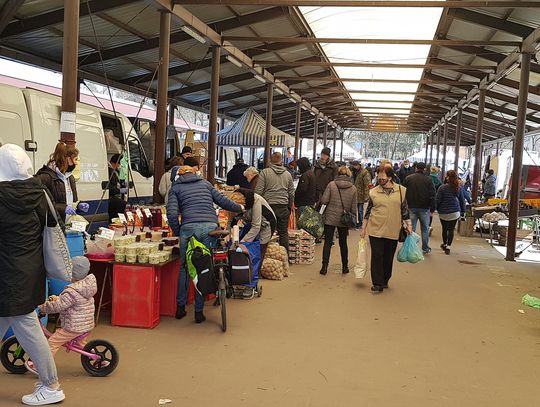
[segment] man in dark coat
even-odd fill
[[[295,205],[298,209],[298,216],[300,216],[304,209],[308,206],[314,207],[316,203],[316,182],[315,175],[312,169],[308,158],[302,157],[297,162],[298,168],[301,174],[295,194]]]
[[[238,158],[235,165],[233,167],[227,174],[227,178],[226,183],[227,185],[232,186],[238,185],[243,188],[250,188],[250,185],[247,179],[244,175],[244,172],[249,166],[243,162],[245,161],[241,158]]]
[[[401,182],[403,184],[406,177],[414,173],[415,169],[414,168],[410,166],[410,162],[409,160],[405,160],[402,165],[400,169],[398,170],[397,175]]]
[[[119,178],[119,173],[120,163],[123,157],[119,154],[114,154],[109,161],[109,187],[108,185],[109,195],[108,209],[109,215],[109,222],[111,223],[113,218],[117,218],[119,213],[124,213],[126,205],[126,202],[123,197],[128,192],[128,188],[124,187]]]
[[[45,196],[45,188],[39,179],[32,177],[33,171],[31,161],[22,148],[11,143],[0,147],[0,307],[0,338],[3,338],[10,325],[15,335],[26,352],[36,365],[40,380],[39,385],[34,388],[34,394],[23,396],[22,403],[30,404],[37,399],[46,405],[64,400],[65,396],[59,386],[55,364],[46,339],[42,332],[35,308],[45,300],[46,271],[44,266],[43,245],[43,231],[46,225],[48,206]],[[53,217],[49,213],[48,218],[54,227]]]
[[[335,179],[337,175],[338,168],[335,162],[330,158],[331,152],[329,147],[324,147],[321,152],[321,157],[315,164],[314,172],[316,180],[316,200],[318,204],[325,190],[329,183]]]

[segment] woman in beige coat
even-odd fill
[[[393,261],[396,250],[402,224],[405,226],[408,234],[413,233],[406,201],[406,188],[392,181],[395,176],[394,171],[389,163],[379,169],[378,176],[378,186],[370,190],[368,205],[361,230],[361,237],[369,236],[371,248],[371,267],[372,285],[371,290],[377,293],[388,287],[388,283],[392,275]]]
[[[342,264],[342,273],[345,274],[349,272],[348,263],[348,250],[347,241],[349,225],[344,225],[340,222],[344,211],[351,212],[356,220],[357,214],[357,191],[352,182],[352,173],[347,167],[343,166],[338,169],[338,174],[335,180],[330,182],[326,188],[320,202],[322,205],[326,205],[324,213],[325,220],[324,235],[325,240],[324,244],[322,266],[319,274],[326,275],[327,273],[331,250],[333,243],[335,229],[338,228],[338,233]]]

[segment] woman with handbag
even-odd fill
[[[453,169],[446,172],[445,184],[438,189],[436,197],[436,207],[442,227],[442,241],[441,248],[447,256],[450,254],[451,246],[454,236],[454,232],[456,224],[460,217],[465,217],[465,199],[464,190],[460,183],[457,173]]]
[[[44,263],[43,233],[46,225],[48,203],[45,197],[45,189],[39,180],[32,177],[33,171],[31,161],[22,148],[11,143],[0,147],[0,222],[0,340],[11,325],[15,335],[25,351],[38,366],[40,381],[35,387],[33,393],[22,397],[22,403],[29,405],[44,405],[58,402],[66,398],[58,383],[56,367],[46,339],[43,333],[35,310],[38,305],[44,302],[45,296],[46,273]]]
[[[394,171],[390,163],[380,167],[377,177],[378,186],[370,190],[368,205],[360,234],[362,239],[368,234],[371,247],[371,267],[372,285],[371,290],[376,293],[383,292],[383,289],[388,288],[388,283],[392,275],[393,263],[398,241],[404,241],[407,234],[412,234],[412,228],[406,201],[406,188],[394,182]]]
[[[56,145],[55,150],[51,156],[49,162],[38,171],[35,176],[40,179],[43,184],[49,191],[54,200],[55,207],[65,223],[66,216],[76,215],[78,210],[81,213],[87,213],[89,209],[89,204],[84,202],[78,202],[78,198],[75,177],[71,174],[75,169],[79,151],[73,146],[61,142]]]
[[[320,201],[321,205],[326,205],[324,212],[325,223],[324,230],[324,236],[325,240],[323,250],[322,267],[319,274],[326,275],[327,273],[331,250],[333,243],[335,230],[337,227],[342,263],[342,273],[345,274],[349,272],[348,263],[348,252],[347,239],[349,229],[355,226],[357,217],[357,191],[352,182],[352,173],[346,166],[342,166],[338,170],[336,179],[328,184]]]

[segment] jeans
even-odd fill
[[[416,232],[417,221],[420,220],[422,241],[422,251],[429,251],[429,235],[430,219],[431,215],[429,209],[417,208],[409,208],[409,212],[412,225],[412,231]]]
[[[451,221],[447,221],[440,219],[440,220],[442,227],[442,236],[443,244],[450,247],[453,241],[455,227],[458,220],[458,219],[453,220]]]
[[[357,228],[360,228],[362,225],[363,221],[364,203],[357,203],[358,211],[358,222],[356,225]]]
[[[180,230],[180,251],[182,262],[179,275],[178,286],[177,304],[184,307],[187,303],[188,292],[190,280],[187,270],[186,255],[189,239],[193,236],[200,242],[204,244],[208,248],[212,248],[216,246],[216,238],[208,237],[209,232],[216,229],[217,223],[207,222],[205,223],[194,223],[182,224]],[[195,299],[195,312],[201,312],[204,307],[204,300],[203,296],[196,292]]]
[[[387,285],[392,275],[393,263],[398,241],[385,238],[379,238],[370,236],[371,253],[371,270],[372,284],[379,287]]]
[[[272,210],[273,210],[276,217],[277,223],[277,232],[279,236],[279,244],[285,248],[289,253],[289,245],[288,226],[289,222],[290,212],[288,205],[271,205]]]
[[[35,312],[29,314],[10,317],[0,317],[0,338],[3,338],[10,325],[16,337],[23,348],[35,365],[39,375],[40,381],[46,386],[50,386],[58,382],[57,372],[54,360],[46,338],[43,333],[40,323]]]
[[[323,259],[322,263],[328,265],[330,257],[331,250],[333,243],[336,226],[326,225],[324,227],[324,236]],[[348,248],[347,244],[348,228],[346,227],[337,227],[338,231],[340,251],[341,255],[342,266],[347,268],[348,264]]]

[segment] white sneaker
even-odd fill
[[[32,406],[47,405],[57,403],[65,399],[65,395],[61,387],[55,390],[48,387],[40,383],[38,386],[37,384],[33,393],[22,397],[22,403],[26,405],[34,405]]]

